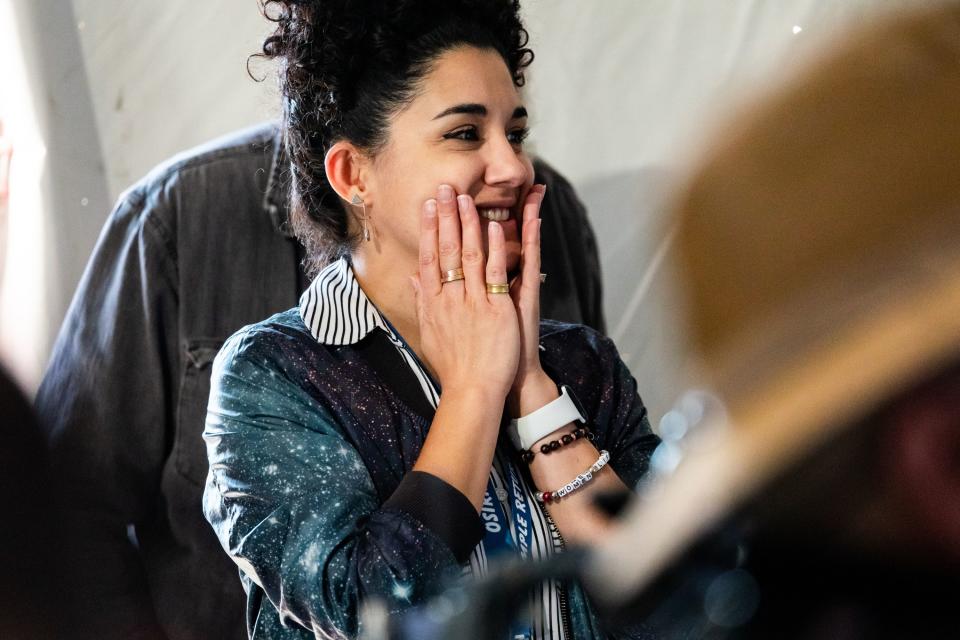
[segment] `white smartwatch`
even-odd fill
[[[514,446],[519,450],[527,450],[539,440],[567,424],[576,421],[583,423],[585,419],[581,408],[571,389],[563,384],[560,388],[561,396],[526,416],[510,421],[508,432]]]

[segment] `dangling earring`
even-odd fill
[[[363,212],[363,216],[362,220],[363,224],[363,235],[364,241],[370,242],[370,234],[367,222],[367,216],[365,206],[365,202],[360,198],[359,194],[354,194],[350,204],[357,205],[361,205]]]

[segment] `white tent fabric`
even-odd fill
[[[666,200],[678,170],[721,113],[782,73],[849,22],[909,2],[901,0],[523,0],[536,58],[527,91],[533,131],[531,148],[570,177],[588,206],[601,247],[609,329],[635,374],[655,422],[680,391],[679,366],[682,351],[670,314],[674,299],[661,267],[669,247],[669,231],[663,223]],[[110,203],[127,186],[168,155],[228,131],[276,116],[276,90],[272,80],[257,84],[247,77],[246,63],[269,28],[253,0],[247,2],[170,0],[160,3],[132,3],[119,0],[11,0],[30,42],[58,42],[31,86],[33,96],[57,94],[56,87],[74,86],[71,109],[53,109],[40,126],[51,166],[73,145],[58,180],[44,182],[46,228],[61,230],[42,238],[20,239],[42,243],[57,285],[42,302],[46,333],[55,332]],[[90,194],[83,209],[73,206],[78,179]],[[33,345],[37,362],[45,360],[49,336]],[[14,320],[0,317],[0,332],[9,336]],[[252,65],[256,73],[270,74],[263,63]]]

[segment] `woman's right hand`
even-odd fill
[[[422,355],[439,380],[444,396],[461,391],[486,391],[499,400],[495,407],[498,412],[515,378],[520,351],[520,334],[516,310],[509,294],[487,293],[486,283],[507,283],[504,232],[498,223],[490,221],[488,232],[489,254],[485,260],[479,216],[472,198],[466,194],[457,197],[450,185],[442,185],[438,190],[438,197],[425,202],[422,210],[419,275],[414,280]],[[463,268],[464,280],[442,283],[442,274],[458,268]]]

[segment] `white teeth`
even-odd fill
[[[510,215],[509,209],[505,208],[490,208],[488,209],[483,209],[479,210],[479,214],[486,219],[493,221],[503,221],[508,219]]]

